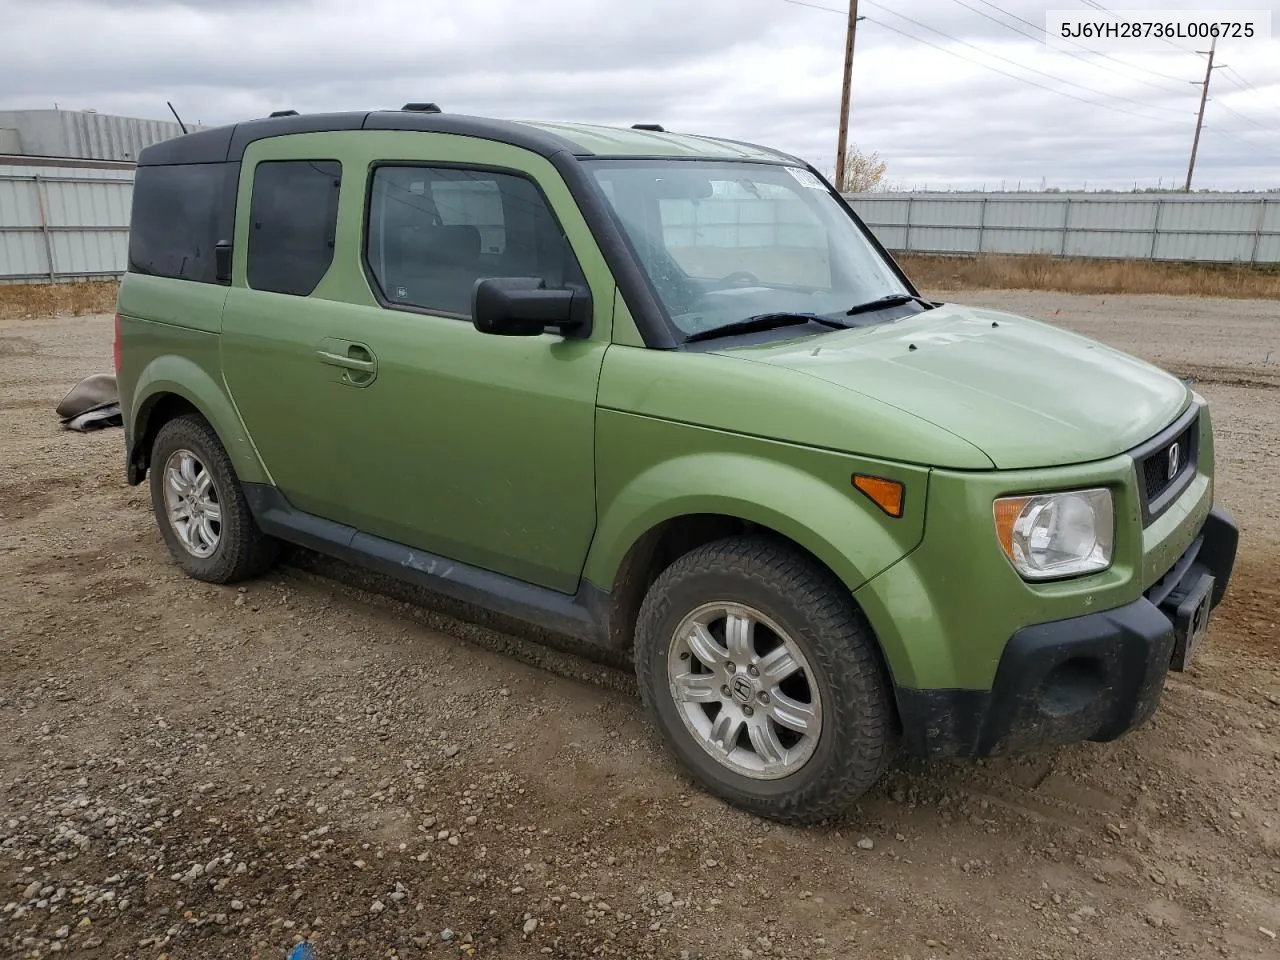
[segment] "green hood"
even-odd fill
[[[1001,469],[1051,466],[1099,460],[1132,448],[1167,425],[1189,402],[1190,392],[1178,379],[1152,365],[1088,339],[1034,320],[998,312],[947,305],[900,321],[775,344],[727,349],[725,355],[800,372],[900,409],[973,443]]]

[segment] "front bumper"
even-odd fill
[[[1070,742],[1111,740],[1144,723],[1156,710],[1168,671],[1186,636],[1175,627],[1179,607],[1206,575],[1214,577],[1210,606],[1220,603],[1232,573],[1238,538],[1237,527],[1224,509],[1212,509],[1196,539],[1169,571],[1139,599],[1116,609],[1026,627],[1013,634],[1002,654],[991,690],[900,688],[896,691],[905,744],[910,753],[923,756],[983,756],[1040,749]]]

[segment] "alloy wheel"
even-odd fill
[[[671,696],[688,731],[707,754],[731,771],[753,779],[777,779],[795,773],[812,757],[822,730],[822,704],[811,665],[796,642],[760,611],[741,603],[711,603],[700,606],[683,620],[671,638],[668,656],[668,678]]]

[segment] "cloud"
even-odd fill
[[[449,5],[398,0],[120,0],[10,0],[6,7],[6,78],[0,108],[63,106],[164,119],[171,99],[186,119],[208,124],[229,122],[289,107],[303,112],[394,107],[411,100],[434,100],[453,113],[614,123],[661,122],[670,129],[728,136],[781,147],[828,169],[833,165],[843,56],[843,0],[811,0],[824,10],[779,0],[548,0],[543,3],[491,0]],[[906,187],[1033,185],[1121,187],[1176,182],[1185,174],[1204,59],[1184,50],[1118,55],[1116,60],[1053,51],[1034,39],[1049,0],[864,0],[857,44],[850,138],[888,161],[891,181]],[[1233,69],[1215,75],[1197,178],[1197,185],[1230,188],[1280,186],[1280,58],[1275,40],[1270,46],[1221,46]],[[1269,10],[1280,27],[1280,0],[1250,3]],[[1155,0],[1126,0],[1125,8],[1159,7]]]

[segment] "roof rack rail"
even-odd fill
[[[295,116],[299,115],[298,111],[291,109],[287,109],[285,110],[280,110],[274,111],[269,114],[269,118],[276,118],[290,116]]]
[[[429,102],[410,102],[401,107],[401,111],[408,111],[438,114],[443,112],[437,104]]]
[[[632,129],[656,132],[666,132],[664,127],[662,125],[653,123],[638,123],[632,125]]]

